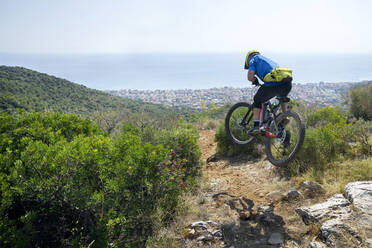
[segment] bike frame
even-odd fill
[[[279,131],[278,126],[275,120],[276,116],[276,112],[277,112],[280,106],[279,104],[275,106],[269,101],[268,101],[262,104],[262,106],[260,115],[261,115],[260,125],[264,124],[263,121],[264,117],[265,119],[266,109],[269,108],[269,115],[266,122],[265,131],[264,136],[272,138],[277,138],[278,136],[268,131],[267,129],[270,125],[272,121],[273,122],[276,133],[280,132]]]
[[[277,112],[280,106],[279,104],[275,106],[269,101],[268,101],[264,103],[263,102],[260,114],[261,118],[260,119],[260,125],[266,124],[265,125],[265,131],[262,135],[272,138],[277,138],[278,136],[268,131],[267,129],[272,121],[274,122],[274,126],[276,133],[280,133],[279,132],[278,126],[275,120],[276,116],[276,112]],[[249,109],[243,118],[241,124],[243,125],[247,125],[251,120],[253,116],[253,105],[251,105]],[[267,116],[265,116],[267,107],[269,110],[269,115],[266,122],[264,124],[263,119]]]
[[[279,132],[278,126],[275,120],[276,116],[276,112],[277,112],[280,106],[280,104],[273,106],[270,100],[262,104],[261,110],[260,113],[260,127],[263,123],[264,125],[263,121],[264,117],[265,119],[266,109],[269,108],[270,114],[266,122],[265,133],[264,131],[263,136],[269,137],[272,138],[276,138],[279,136],[272,133],[267,130],[267,127],[269,127],[271,122],[274,121],[274,125],[275,131],[276,133],[280,133]],[[253,114],[251,115],[247,121],[243,121],[248,117],[248,113],[253,112],[253,105],[251,105],[249,112],[248,110],[242,121],[242,123],[246,124],[250,121],[253,116]],[[255,88],[257,89],[261,86],[263,86],[260,84],[253,88],[251,92],[251,100],[253,100],[253,93]],[[279,102],[281,101],[277,98]]]

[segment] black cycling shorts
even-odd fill
[[[254,97],[254,102],[253,104],[255,108],[261,108],[262,103],[266,102],[267,101],[276,96],[281,97],[287,97],[292,88],[292,82],[290,81],[291,82],[286,82],[276,86],[261,86]]]

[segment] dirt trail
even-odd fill
[[[198,243],[197,247],[232,247],[236,248],[243,247],[308,247],[313,235],[311,229],[303,224],[299,216],[295,213],[294,209],[305,204],[313,204],[317,200],[298,198],[291,200],[286,199],[288,190],[296,189],[295,185],[279,176],[278,169],[271,165],[268,161],[262,160],[251,161],[244,158],[237,158],[233,160],[221,159],[206,163],[206,160],[216,152],[216,144],[214,140],[214,130],[201,130],[199,142],[202,152],[204,182],[202,188],[202,193],[205,200],[201,202],[206,212],[206,217],[221,224],[224,235],[224,244],[210,242]]]

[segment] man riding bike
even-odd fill
[[[255,95],[253,104],[254,126],[247,132],[251,135],[257,135],[260,131],[260,115],[263,104],[265,102],[276,96],[281,97],[281,104],[282,112],[286,111],[289,100],[288,95],[292,88],[292,71],[286,68],[280,68],[278,64],[268,58],[263,56],[256,50],[252,50],[247,54],[245,62],[244,69],[248,70],[248,80],[252,82],[253,85],[259,85],[258,77],[264,82]],[[263,112],[261,116],[262,119]]]

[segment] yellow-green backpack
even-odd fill
[[[287,68],[282,68],[278,67],[274,69],[269,72],[271,73],[266,74],[263,81],[266,82],[281,82],[283,79],[288,78],[292,78],[292,70],[291,70]]]

